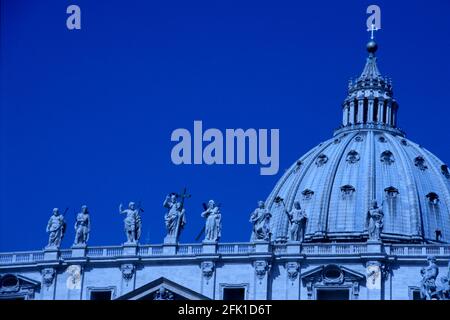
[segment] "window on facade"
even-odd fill
[[[317,300],[349,300],[349,290],[347,289],[317,289],[316,294],[317,292]]]
[[[419,289],[415,289],[411,291],[411,299],[414,300],[422,300],[420,295],[420,291]]]
[[[90,299],[93,300],[111,300],[112,298],[112,291],[110,290],[100,290],[98,291],[92,291],[91,294]]]
[[[223,291],[223,300],[245,300],[245,288],[224,288]]]

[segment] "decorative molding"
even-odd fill
[[[134,274],[135,270],[135,266],[132,264],[123,264],[122,266],[121,264],[120,271],[121,269],[123,279],[128,282],[129,281],[131,280]]]
[[[300,266],[301,265],[297,262],[287,262],[286,265],[286,267],[288,278],[291,282],[294,282],[297,278],[299,274]]]
[[[53,268],[45,268],[41,270],[42,277],[42,281],[45,286],[48,287],[52,285],[54,279],[56,274],[56,270]]]
[[[206,261],[201,263],[202,275],[206,280],[208,284],[209,279],[210,280],[214,273],[215,269],[215,263],[212,261]]]
[[[254,267],[256,276],[260,281],[261,284],[261,280],[264,279],[264,278],[270,269],[271,266],[270,263],[264,260],[254,261]]]

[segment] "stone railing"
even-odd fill
[[[386,246],[386,253],[397,256],[446,256],[450,255],[450,245],[433,245],[396,245]]]
[[[131,246],[133,251],[129,252],[130,246],[115,246],[62,249],[52,256],[47,256],[47,251],[39,251],[0,253],[0,265],[14,265],[38,263],[50,260],[66,260],[83,258],[94,259],[109,259],[133,256],[144,258],[148,257],[169,256],[178,256],[183,257],[213,254],[228,256],[244,256],[250,254],[272,254],[279,256],[294,254],[301,254],[307,256],[356,256],[370,252],[368,249],[369,245],[365,243],[306,243],[301,245],[297,244],[276,244],[272,245],[253,243],[230,243],[202,244],[198,244],[158,245],[145,245]],[[450,244],[436,245],[432,244],[419,245],[384,244],[380,252],[391,256],[406,257],[450,256]]]

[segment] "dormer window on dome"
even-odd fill
[[[441,166],[441,171],[444,176],[448,179],[450,179],[450,172],[448,166],[444,164],[444,165]]]
[[[340,187],[342,196],[343,199],[347,199],[351,197],[356,190],[355,189],[352,185],[345,185]]]
[[[305,189],[303,192],[302,190],[303,200],[310,200],[314,194],[314,191],[313,191],[309,189]]]
[[[391,199],[392,199],[396,198],[399,193],[398,189],[392,186],[391,186],[384,189],[386,196],[386,198]]]
[[[383,152],[382,152],[380,157],[380,161],[388,165],[391,165],[395,160],[393,155],[391,151],[387,150]]]
[[[347,155],[346,161],[351,164],[353,164],[359,161],[360,159],[360,157],[357,151],[353,150],[351,150]]]
[[[315,162],[315,164],[319,167],[323,166],[328,161],[328,157],[324,154],[320,154],[317,158]]]
[[[415,166],[419,168],[419,169],[423,171],[427,169],[428,168],[425,164],[425,159],[421,156],[419,156],[415,158],[414,161]]]
[[[426,195],[426,196],[430,204],[435,205],[437,205],[439,202],[439,197],[436,193],[432,192],[431,192]]]

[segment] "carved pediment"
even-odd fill
[[[209,300],[209,298],[201,294],[179,284],[167,279],[167,278],[162,277],[155,280],[120,297],[116,300]]]
[[[34,297],[34,293],[39,289],[41,284],[40,282],[20,275],[14,274],[6,274],[1,276],[0,277],[0,298],[7,299],[9,298],[20,297],[27,299],[31,299]]]
[[[326,265],[320,266],[302,274],[302,280],[306,286],[308,283],[326,285],[341,285],[345,283],[353,283],[355,282],[360,283],[365,282],[365,275],[342,266],[332,264],[330,265]]]

